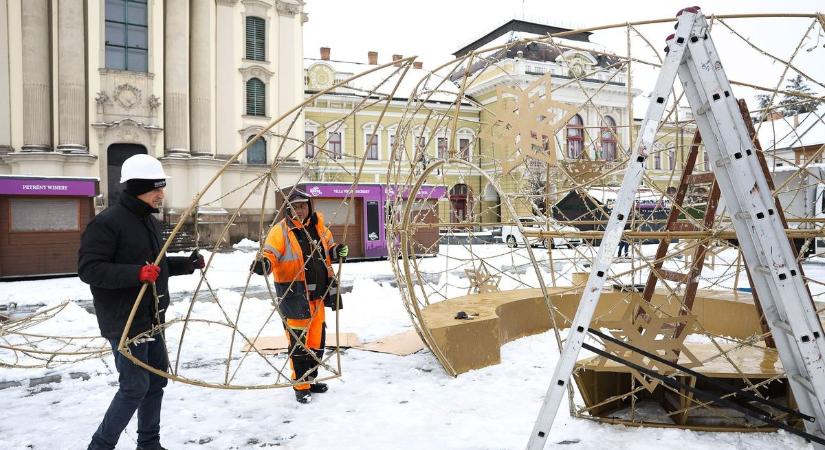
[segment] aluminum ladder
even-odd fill
[[[800,412],[816,417],[814,421],[805,423],[806,432],[824,438],[825,410],[825,335],[779,217],[774,200],[714,45],[708,33],[708,23],[697,6],[678,11],[676,33],[667,38],[667,54],[661,69],[644,119],[597,255],[528,444],[528,449],[544,448],[579,354],[645,169],[644,163],[649,149],[653,149],[656,132],[665,110],[666,99],[678,74],[705,145],[719,187],[728,208],[745,261],[752,270],[753,286],[759,293],[766,320],[775,339],[778,352]],[[825,446],[815,445],[818,450],[825,450]]]

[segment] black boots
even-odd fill
[[[324,393],[328,391],[328,385],[324,383],[319,382],[317,383],[310,384],[310,388],[309,391],[313,393]]]
[[[328,387],[326,383],[311,383],[309,389],[301,390],[294,390],[295,395],[298,402],[303,404],[307,404],[311,402],[312,398],[312,393],[324,393],[328,391]]]
[[[295,395],[297,402],[304,404],[307,404],[311,402],[312,398],[312,396],[310,390],[295,390]]]

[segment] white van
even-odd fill
[[[564,225],[551,218],[550,219],[537,216],[518,217],[518,219],[525,231],[532,230],[538,231],[545,230],[549,230],[561,232],[576,232],[580,231],[577,227]],[[567,237],[556,236],[551,239],[547,238],[531,237],[527,239],[531,246],[547,246],[549,240],[552,248],[557,248],[561,246],[566,246],[570,248],[581,244],[581,238],[577,237]],[[514,248],[524,244],[524,237],[516,225],[502,225],[501,236],[502,242],[507,244],[509,247]]]

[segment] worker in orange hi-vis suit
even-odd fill
[[[324,225],[323,214],[313,211],[311,198],[305,193],[294,188],[287,200],[286,217],[277,223],[268,233],[262,257],[253,262],[251,270],[260,275],[272,274],[280,311],[286,320],[286,332],[289,342],[289,352],[293,380],[298,381],[294,386],[297,402],[305,404],[311,402],[311,394],[327,392],[328,386],[324,383],[316,382],[318,362],[323,359],[325,340],[324,305],[328,306],[335,310],[341,306],[331,264],[348,255],[348,247],[344,244],[335,244],[331,231]]]

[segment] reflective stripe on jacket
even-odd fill
[[[291,319],[306,319],[311,316],[308,299],[310,290],[306,286],[305,262],[302,250],[294,234],[290,231],[295,228],[297,232],[305,232],[303,223],[289,217],[278,222],[269,232],[264,247],[264,255],[271,261],[272,273],[277,296],[280,300],[279,307],[284,316]],[[316,212],[316,229],[325,253],[325,258],[329,279],[333,279],[332,262],[330,256],[330,249],[335,246],[331,231],[324,225],[322,213]]]

